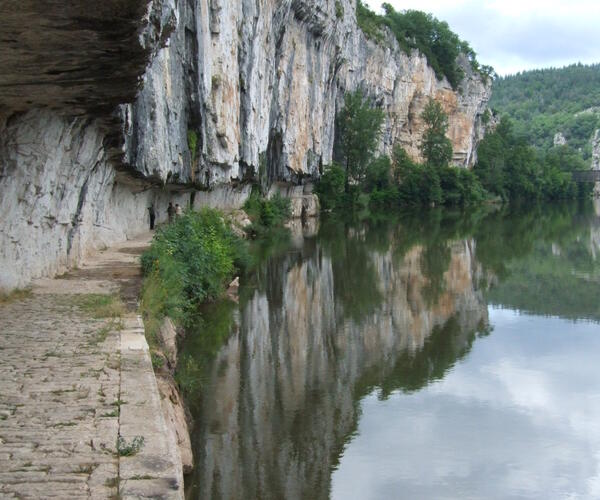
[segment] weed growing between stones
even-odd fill
[[[0,304],[7,304],[16,301],[25,299],[31,297],[32,293],[31,289],[19,289],[13,291],[9,293],[0,293]]]
[[[124,438],[120,436],[118,437],[116,447],[118,455],[122,457],[127,456],[132,456],[136,454],[143,448],[144,444],[144,437],[139,435],[134,437],[131,443],[127,443],[127,442]]]
[[[127,312],[124,305],[118,296],[114,295],[92,294],[79,296],[76,301],[80,307],[97,319],[104,318],[120,318]]]

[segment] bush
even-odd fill
[[[218,297],[224,290],[237,268],[245,266],[247,259],[247,245],[233,233],[220,212],[210,209],[205,209],[199,212],[187,211],[173,223],[158,230],[149,250],[143,254],[141,260],[143,271],[146,276],[142,292],[142,311],[151,341],[156,334],[163,317],[168,316],[180,324],[185,323],[195,305]]]
[[[262,236],[269,230],[273,228],[280,227],[288,220],[291,215],[291,203],[289,199],[283,197],[277,192],[269,199],[262,197],[258,189],[254,189],[243,207],[253,223],[248,230],[252,236]]]
[[[327,210],[334,210],[342,208],[344,201],[344,197],[345,181],[346,177],[344,169],[335,162],[331,166],[326,166],[323,174],[315,186],[315,191],[319,198],[322,209]]]

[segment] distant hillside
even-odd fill
[[[592,152],[591,139],[595,130],[600,128],[600,64],[588,65],[578,64],[559,69],[548,69],[528,71],[511,76],[498,78],[494,83],[490,106],[502,116],[507,114],[513,121],[515,133],[526,138],[528,142],[543,151],[547,151],[553,147],[556,133],[562,134],[570,146],[577,151],[586,162],[590,161]]]

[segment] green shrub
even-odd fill
[[[252,193],[244,205],[244,209],[250,218],[252,224],[248,230],[252,236],[260,236],[272,228],[281,227],[288,220],[291,215],[291,203],[289,199],[283,197],[277,192],[269,199],[262,197],[258,189],[253,189]]]
[[[362,30],[366,37],[381,43],[384,37],[381,29],[384,25],[382,17],[374,13],[368,6],[364,5],[361,0],[357,0],[356,13],[358,26]]]
[[[237,268],[243,267],[247,261],[247,248],[245,243],[233,233],[220,212],[210,209],[205,209],[199,212],[187,211],[173,223],[160,229],[156,234],[149,250],[143,254],[141,259],[143,271],[146,277],[143,285],[141,307],[150,341],[156,334],[164,317],[168,316],[178,323],[185,323],[196,305],[205,301],[215,299],[221,294]]]
[[[193,130],[188,130],[188,146],[190,151],[192,162],[194,162],[196,157],[197,152],[198,138],[197,132]]]
[[[339,0],[336,0],[335,3],[335,10],[336,18],[338,19],[342,19],[344,15],[344,10],[343,6]]]
[[[335,162],[330,166],[326,166],[323,174],[315,186],[315,191],[319,198],[322,210],[334,210],[342,208],[344,201],[345,178],[346,178],[344,169]]]

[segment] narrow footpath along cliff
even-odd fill
[[[464,62],[466,76],[456,92],[446,80],[439,81],[420,53],[404,54],[390,33],[381,45],[367,39],[357,25],[354,0],[325,1],[309,0],[136,0],[129,2],[107,0],[99,4],[76,0],[67,7],[28,0],[2,2],[3,35],[0,39],[0,185],[0,292],[27,285],[34,278],[58,274],[79,262],[89,252],[148,230],[148,206],[155,205],[159,222],[165,220],[168,201],[197,207],[208,204],[225,208],[239,207],[249,195],[249,183],[259,181],[264,187],[287,184],[285,191],[297,199],[310,192],[309,186],[331,160],[334,135],[334,118],[346,91],[362,88],[386,113],[380,151],[389,153],[397,142],[416,158],[423,129],[420,114],[430,96],[442,102],[450,117],[450,134],[458,166],[473,165],[477,143],[483,133],[482,121],[491,87]]]

